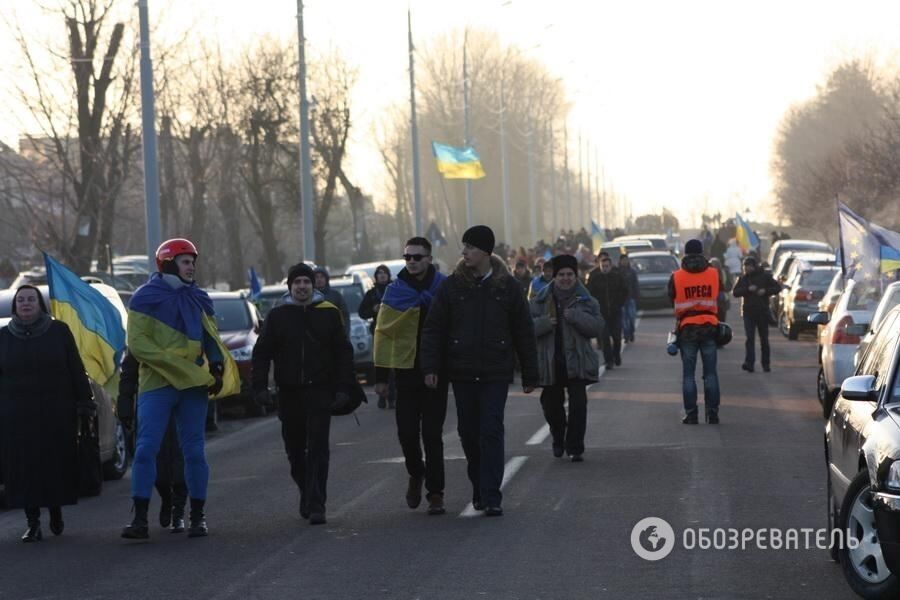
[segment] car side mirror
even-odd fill
[[[860,376],[855,376],[845,379],[841,387],[841,396],[848,400],[855,401],[873,401],[877,400],[877,393],[875,389],[875,376],[869,375],[862,375]]]
[[[818,325],[827,325],[830,320],[830,315],[826,312],[815,312],[807,316],[807,322]]]
[[[869,328],[869,324],[854,324],[846,327],[846,334],[853,336],[865,336],[868,332]]]

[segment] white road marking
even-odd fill
[[[366,464],[401,464],[405,462],[405,457],[402,456],[398,457],[393,457],[389,458],[366,461]],[[464,460],[466,456],[460,455],[448,455],[444,457],[444,461],[453,460]]]
[[[526,443],[526,445],[539,445],[543,443],[550,434],[549,424],[544,424],[539,430],[532,435]]]
[[[504,474],[500,489],[504,489],[507,484],[521,468],[529,458],[525,456],[515,456],[508,461],[504,467]],[[460,513],[459,517],[470,517],[479,516],[484,513],[480,511],[476,511],[470,502],[465,509]]]

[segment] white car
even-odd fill
[[[844,379],[853,375],[855,368],[855,354],[862,337],[868,329],[880,296],[880,286],[849,280],[831,315],[824,312],[817,312],[809,315],[808,322],[826,326],[820,337],[821,349],[821,363],[817,378],[817,394],[825,417],[830,416],[831,410]]]
[[[860,342],[855,357],[854,364],[858,365],[859,358],[862,356],[882,324],[885,316],[895,306],[900,305],[900,282],[896,282],[887,286],[877,307],[870,322],[868,330]]]

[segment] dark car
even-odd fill
[[[251,374],[252,354],[260,329],[260,317],[256,308],[243,293],[236,292],[209,292],[210,297],[214,303],[217,325],[221,339],[230,352],[237,365],[241,381],[241,392],[236,396],[220,399],[216,402],[224,408],[239,406],[244,408],[246,414],[253,416],[262,416],[266,414],[266,407],[255,404],[251,384]]]
[[[829,287],[838,268],[833,266],[809,267],[801,270],[797,269],[779,295],[779,327],[782,333],[791,340],[796,340],[802,330],[814,330],[817,324],[808,322],[807,318],[812,314],[818,311],[818,304]]]
[[[645,309],[669,308],[670,304],[667,291],[668,280],[674,272],[678,270],[680,266],[678,261],[670,251],[653,251],[651,252],[634,252],[629,254],[631,266],[637,273],[639,292],[638,308]]]
[[[844,575],[854,592],[866,598],[900,598],[900,372],[900,306],[889,312],[858,365],[856,375],[844,381],[825,430],[825,445],[827,473],[828,526],[839,542],[831,548],[832,558],[840,561]]]

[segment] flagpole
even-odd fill
[[[504,221],[504,241],[509,247],[513,247],[510,200],[509,185],[509,171],[507,151],[507,144],[505,126],[505,102],[504,73],[501,73],[500,82],[500,132],[502,184],[503,215]]]
[[[844,252],[843,238],[841,222],[840,204],[839,199],[837,194],[835,194],[835,201],[838,218],[839,240],[839,244],[841,260],[842,279],[846,279],[846,264]]]
[[[411,9],[408,9],[408,44],[411,112],[411,124],[413,175],[414,208],[415,218],[415,230],[417,236],[423,236],[423,220],[420,175],[418,131],[417,123],[416,96],[414,66],[414,49],[411,24]]]
[[[307,94],[305,46],[305,42],[302,0],[297,0],[297,16],[299,59],[298,71],[300,104],[300,175],[301,184],[302,240],[303,260],[314,261],[316,257],[316,244],[314,234],[314,198],[310,149],[310,138],[309,105]]]
[[[464,127],[465,147],[471,147],[470,135],[469,112],[469,89],[467,59],[467,30],[464,35],[463,58],[464,113]],[[473,209],[472,186],[472,179],[466,179],[466,209],[467,229],[473,225]]]

